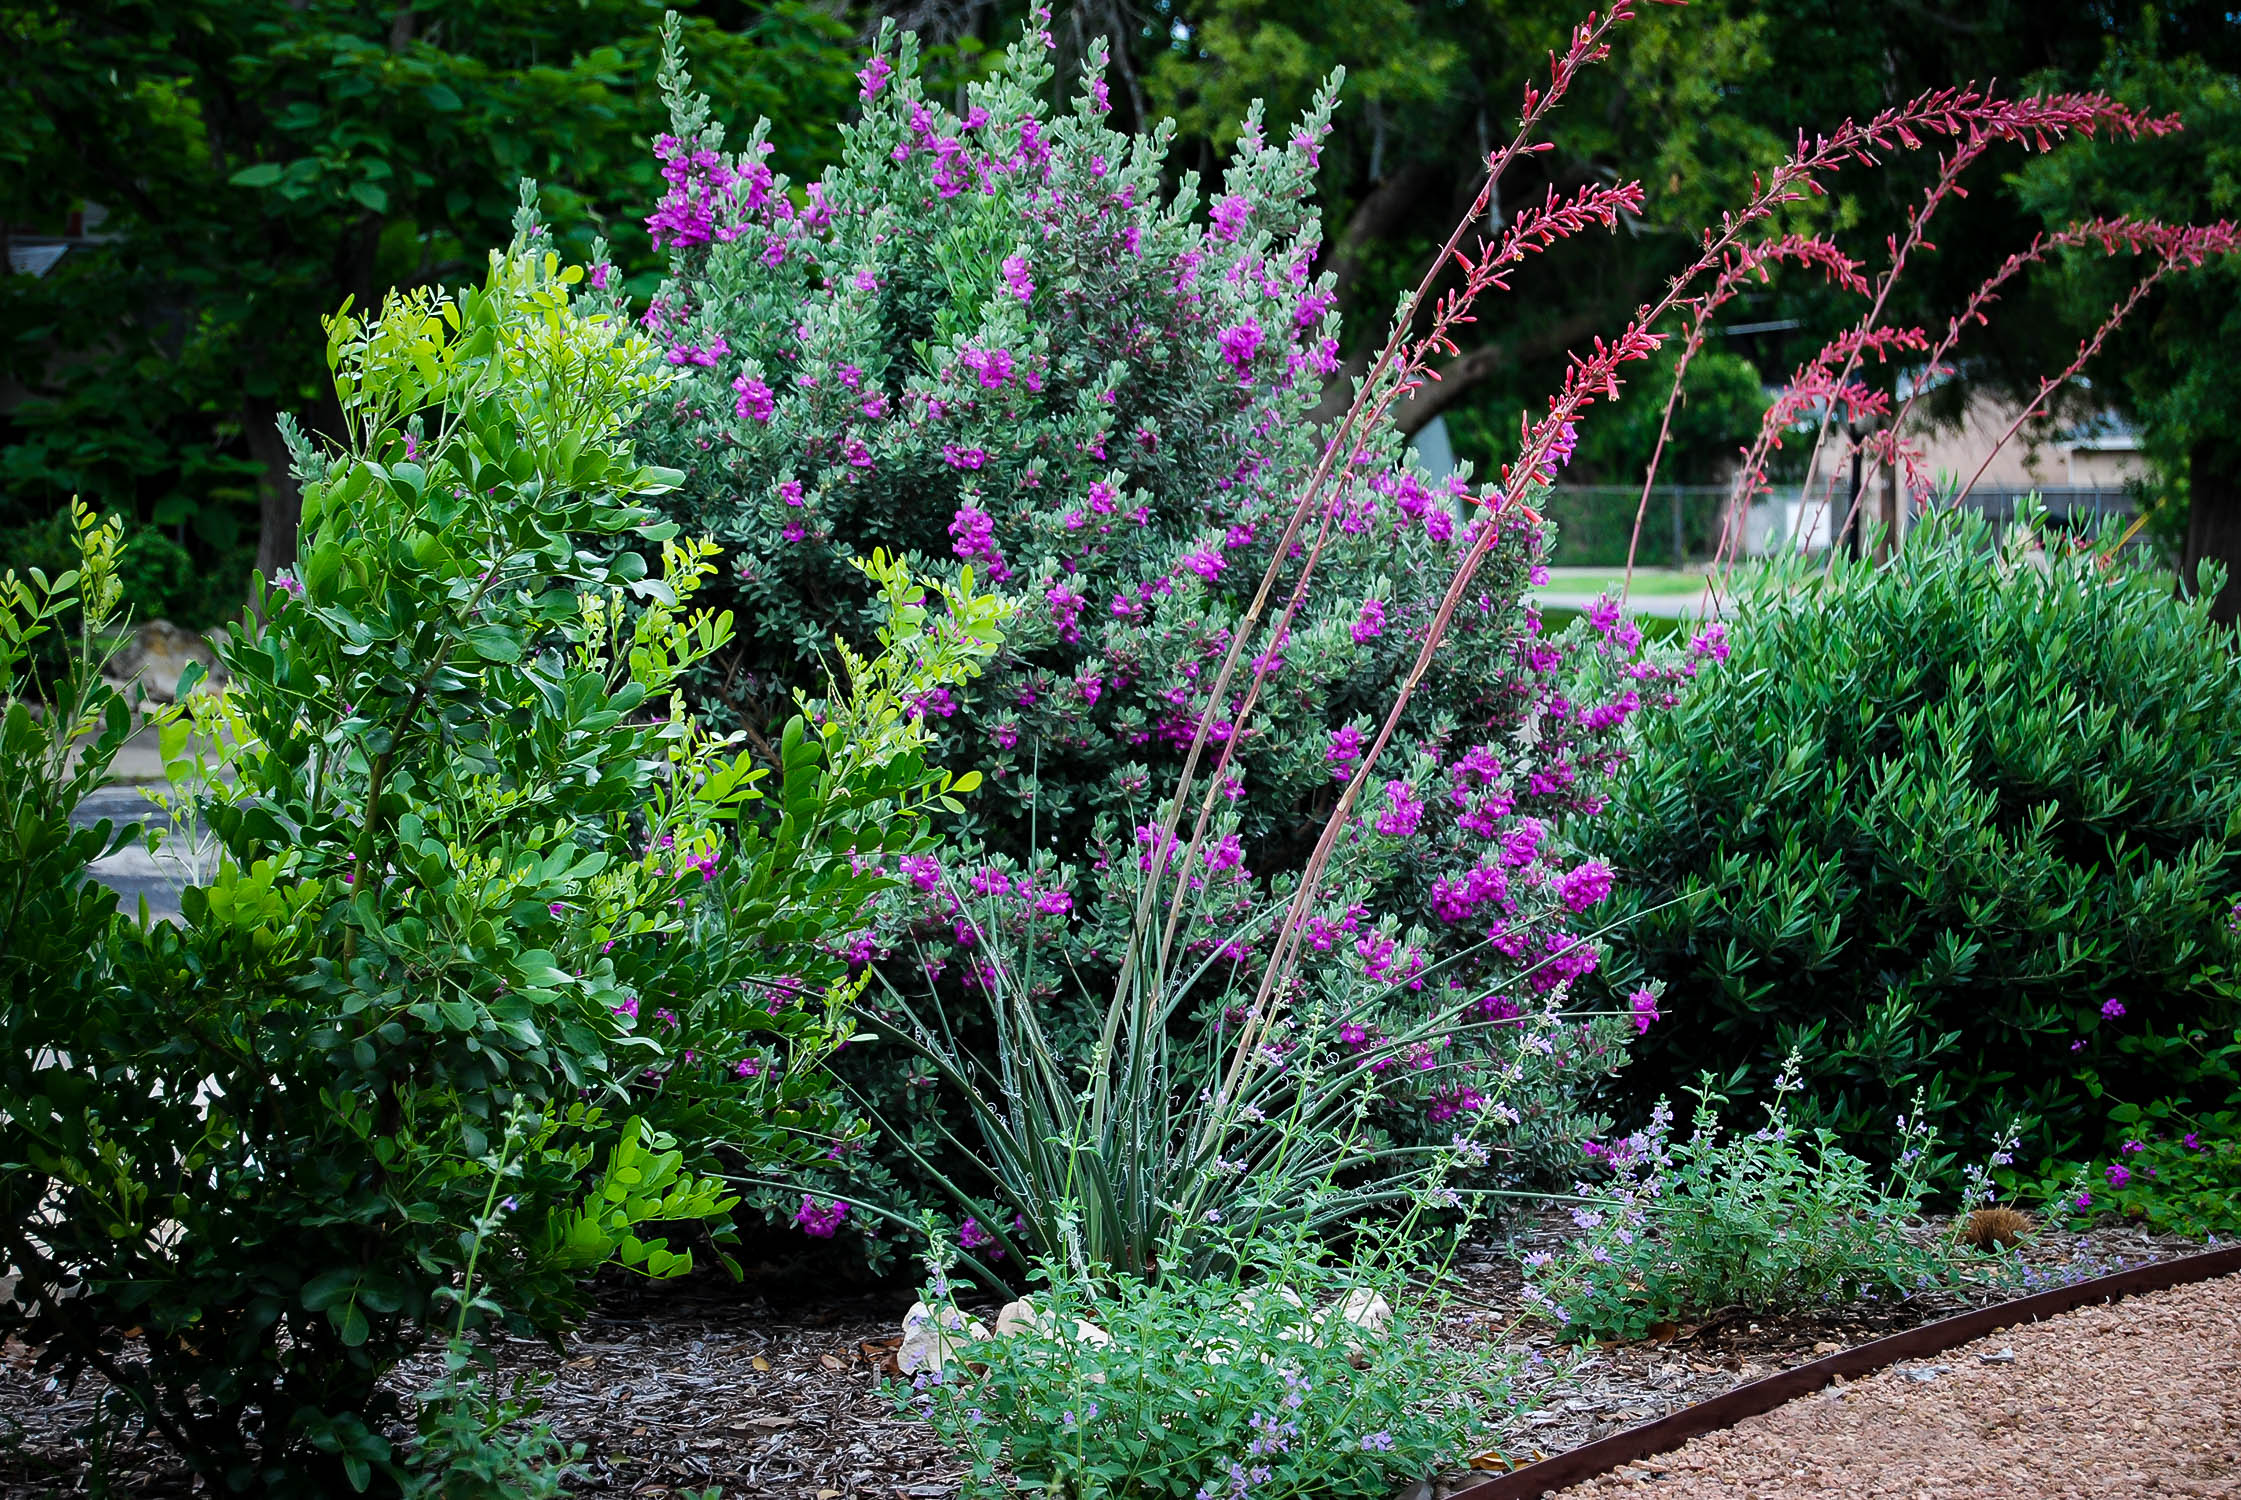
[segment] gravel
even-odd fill
[[[1534,1403],[1501,1451],[1473,1467],[1495,1471],[1559,1453],[1711,1398],[1734,1387],[1926,1322],[2149,1262],[2197,1253],[2204,1245],[2180,1236],[2152,1236],[2138,1228],[2108,1221],[2087,1233],[2039,1234],[2020,1247],[2014,1274],[1983,1273],[1957,1290],[1872,1297],[1850,1307],[1810,1316],[1754,1317],[1730,1310],[1679,1324],[1637,1343],[1580,1348],[1559,1342],[1548,1325],[1524,1317],[1518,1259],[1535,1250],[1560,1251],[1574,1232],[1562,1213],[1554,1211],[1520,1221],[1498,1242],[1471,1247],[1457,1267],[1458,1300],[1479,1338],[1523,1348],[1529,1361],[1519,1388]],[[1928,1236],[1951,1232],[1949,1223],[1934,1220],[1921,1231]],[[1442,1491],[1470,1482],[1470,1476],[1453,1475]]]
[[[1560,1493],[1563,1500],[1624,1494],[1646,1500],[1773,1500],[1867,1500],[2020,1493],[2055,1500],[2180,1496],[2241,1497],[2241,1276],[2227,1276],[1999,1331],[1984,1340],[1843,1384]]]

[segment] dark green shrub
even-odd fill
[[[1624,951],[1608,972],[1620,989],[1641,975],[1664,979],[1669,1023],[1646,1034],[1628,1077],[1645,1100],[1710,1070],[1754,1069],[1763,1081],[1796,1049],[1812,1109],[1862,1151],[1882,1148],[1919,1087],[1948,1141],[1976,1153],[1993,1145],[2009,1115],[2033,1116],[2024,1161],[2098,1146],[2108,1097],[2145,1102],[2188,1087],[2170,1050],[2119,1042],[2195,1029],[2231,1030],[2241,1009],[2228,916],[2241,868],[2241,664],[2197,606],[2174,600],[2168,577],[2103,557],[2108,548],[2020,526],[1998,545],[1981,520],[1940,515],[1920,523],[1888,565],[1791,561],[1743,584],[1726,670],[1706,674],[1678,713],[1653,720],[1606,816],[1581,831],[1618,869]]]
[[[199,567],[186,548],[160,531],[136,530],[127,533],[118,557],[117,578],[122,587],[121,616],[133,624],[161,618],[188,629],[204,630],[239,612],[244,600],[242,581],[249,571],[246,553],[232,559],[239,566]],[[38,568],[52,577],[76,566],[75,544],[68,513],[58,513],[45,522],[0,530],[0,556],[17,569]],[[45,664],[50,677],[61,659],[55,655]],[[50,655],[58,643],[49,640]]]

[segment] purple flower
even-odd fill
[[[749,419],[766,423],[771,420],[775,410],[774,394],[769,386],[759,378],[742,374],[731,383],[736,393],[735,412],[740,419]]]
[[[958,507],[948,531],[953,541],[953,550],[958,557],[966,562],[981,561],[989,565],[991,575],[1001,582],[1008,574],[1003,557],[994,540],[992,518],[969,503]]]
[[[1638,1035],[1645,1034],[1652,1024],[1661,1019],[1656,995],[1646,987],[1634,991],[1630,996],[1630,1002]]]
[[[1008,290],[1023,304],[1029,303],[1036,287],[1030,277],[1026,256],[1022,253],[1014,253],[1002,262],[1001,268]]]
[[[935,688],[917,697],[913,702],[907,716],[913,719],[922,719],[931,717],[944,718],[952,717],[957,711],[957,703],[947,688]]]
[[[1387,782],[1385,789],[1389,809],[1377,818],[1375,825],[1377,831],[1388,836],[1406,838],[1416,835],[1424,810],[1424,804],[1415,798],[1412,788],[1406,780],[1396,779]]]
[[[861,84],[861,98],[869,102],[877,96],[893,73],[893,68],[884,57],[874,57],[857,75]]]
[[[988,389],[1001,389],[1014,371],[1014,359],[1010,351],[1005,349],[983,350],[968,348],[959,355],[959,363],[976,374],[981,386]]]
[[[1264,338],[1264,333],[1258,322],[1249,320],[1223,328],[1216,336],[1224,359],[1242,372],[1256,354]]]
[[[728,342],[720,335],[707,345],[686,345],[670,349],[666,356],[667,362],[674,365],[706,368],[715,366],[719,359],[730,352]]]
[[[1386,613],[1384,605],[1379,599],[1372,598],[1364,601],[1357,618],[1351,628],[1351,637],[1356,644],[1363,644],[1382,635],[1386,621]]]
[[[2101,1005],[2101,1015],[2107,1019],[2115,1019],[2120,1018],[2126,1014],[2126,1007],[2120,999],[2110,998]]]
[[[1365,1451],[1375,1451],[1379,1452],[1390,1451],[1394,1445],[1394,1441],[1389,1431],[1382,1431],[1366,1434],[1360,1439],[1360,1447]]]
[[[1333,733],[1325,756],[1326,762],[1332,765],[1334,779],[1341,782],[1350,779],[1363,753],[1364,746],[1362,730],[1349,724]]]
[[[1707,658],[1717,663],[1724,663],[1731,654],[1723,623],[1713,622],[1691,639],[1690,650],[1692,656],[1701,659]]]
[[[1251,215],[1251,203],[1241,195],[1232,194],[1216,200],[1210,209],[1215,235],[1224,242],[1233,242],[1238,239]]]
[[[1183,554],[1179,562],[1183,568],[1210,582],[1217,581],[1227,563],[1218,551],[1208,548],[1197,548]]]
[[[805,1194],[792,1222],[807,1235],[814,1238],[831,1239],[848,1214],[850,1205],[836,1198],[821,1207],[813,1196]]]
[[[1609,897],[1613,883],[1613,873],[1609,866],[1599,861],[1590,861],[1565,872],[1556,882],[1557,893],[1567,908],[1575,914],[1583,913]]]
[[[2111,1187],[2120,1190],[2127,1186],[2132,1175],[2129,1169],[2121,1164],[2112,1163],[2105,1169],[2105,1175]]]

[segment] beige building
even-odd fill
[[[2010,494],[2034,490],[2122,490],[2130,479],[2144,477],[2147,467],[2129,427],[2109,413],[2083,423],[2051,426],[2030,422],[1994,454],[1994,446],[2014,420],[2018,404],[1981,393],[1970,402],[1960,427],[1935,426],[1917,416],[1909,417],[1905,438],[1921,450],[1920,469],[1940,490],[1970,481],[1991,453],[1990,465],[1975,483],[1976,490]]]

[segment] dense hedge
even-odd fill
[[[2019,527],[1999,542],[1976,518],[1938,517],[1919,526],[1887,565],[1788,563],[1744,584],[1727,671],[1706,675],[1678,713],[1654,718],[1607,815],[1581,832],[1621,873],[1625,953],[1608,973],[1619,985],[1643,971],[1667,981],[1669,1025],[1644,1037],[1630,1079],[1644,1099],[1710,1070],[1749,1068],[1762,1083],[1796,1047],[1817,1109],[1857,1142],[1873,1145],[1920,1091],[1946,1129],[1982,1147],[2019,1110],[2033,1117],[2025,1149],[2051,1155],[2097,1144],[2110,1098],[2147,1101],[2189,1088],[2188,1051],[2142,1043],[2189,1028],[2231,1029],[2241,1018],[2230,914],[2241,879],[2241,664],[2198,606],[2174,600],[2167,576],[2104,560],[2109,547]]]

